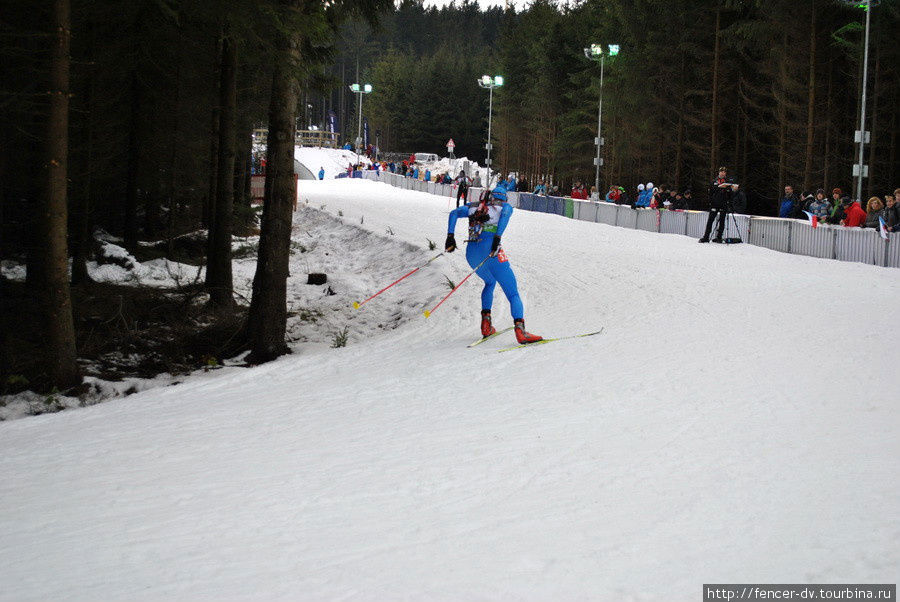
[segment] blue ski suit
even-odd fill
[[[489,218],[487,222],[475,226],[474,231],[470,230],[470,238],[467,242],[466,255],[467,262],[474,269],[491,254],[491,249],[494,237],[501,237],[513,212],[513,208],[506,201],[506,191],[499,186],[492,194],[492,203],[487,205]],[[524,307],[518,291],[516,279],[511,266],[501,246],[497,255],[486,260],[476,273],[485,283],[482,293],[482,310],[491,310],[495,286],[499,283],[510,304],[511,313],[514,320],[524,319]],[[457,220],[461,218],[467,218],[477,211],[479,203],[469,203],[450,212],[448,227],[448,234],[454,234]]]

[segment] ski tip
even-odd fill
[[[431,312],[427,310],[424,313],[425,318],[428,318],[431,314]]]
[[[359,309],[360,307],[360,306],[359,302],[353,302],[353,308],[355,309]]]

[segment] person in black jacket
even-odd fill
[[[740,189],[739,183],[732,186],[732,196],[731,203],[732,211],[737,214],[745,214],[747,209],[747,202],[746,193]]]
[[[716,236],[712,241],[716,243],[723,243],[722,237],[725,227],[725,219],[730,207],[732,192],[733,180],[727,176],[727,168],[723,166],[719,168],[717,177],[711,184],[709,188],[709,195],[711,208],[703,237],[697,242],[704,243],[709,242],[709,238],[714,220],[718,219]]]

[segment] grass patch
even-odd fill
[[[347,345],[349,334],[349,327],[345,326],[342,330],[337,332],[334,334],[331,347],[334,348],[339,348],[344,347]]]

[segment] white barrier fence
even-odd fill
[[[900,267],[900,233],[889,234],[884,240],[876,230],[824,225],[812,228],[808,222],[800,220],[742,215],[734,215],[734,219],[729,215],[724,235],[727,238],[740,238],[746,243],[786,253],[889,267]],[[698,239],[703,235],[709,213],[705,211],[678,211],[643,209],[633,209],[629,206],[609,203],[559,199],[554,197],[542,197],[520,192],[508,194],[508,200],[512,206],[539,212],[556,213],[560,202],[572,203],[571,217],[579,220],[667,234],[678,234]],[[365,171],[364,178],[388,183],[394,187],[430,192],[439,196],[456,197],[457,186],[428,183],[385,172]],[[480,197],[483,188],[470,188],[467,200],[474,201]]]

